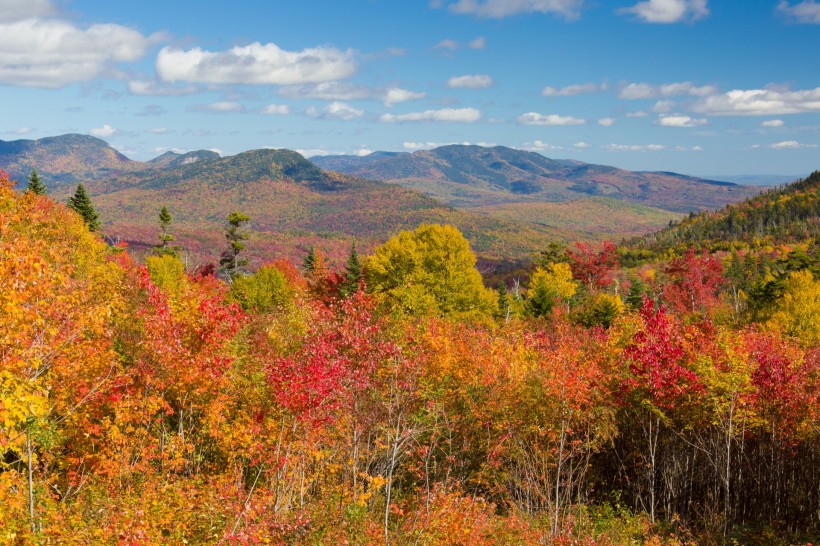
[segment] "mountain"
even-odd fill
[[[762,249],[768,251],[782,245],[813,244],[820,242],[820,171],[816,171],[807,177],[783,186],[770,189],[754,197],[714,212],[704,212],[694,214],[658,232],[636,238],[624,244],[624,253],[631,263],[666,255],[670,252],[679,253],[692,246],[710,250]]]
[[[380,153],[376,156],[328,156],[311,158],[320,167],[356,176],[393,182],[422,192],[458,207],[484,207],[501,204],[528,202],[561,202],[590,197],[611,198],[679,213],[717,208],[753,195],[760,190],[727,182],[710,180],[667,172],[634,172],[607,166],[571,161],[550,159],[540,154],[499,146],[490,148],[472,145],[450,145],[412,153]]]
[[[132,161],[100,139],[87,135],[70,134],[33,140],[0,141],[0,167],[7,171],[13,179],[24,181],[30,173],[32,169],[36,169],[45,183],[50,186],[54,186],[92,179],[99,179],[117,175],[140,167],[140,162]]]
[[[801,177],[797,175],[761,174],[748,175],[724,175],[708,176],[705,178],[713,178],[742,185],[761,186],[774,186],[789,183]]]
[[[210,150],[200,150],[184,153],[180,153],[169,151],[147,162],[154,166],[169,166],[173,167],[190,164],[203,159],[214,159],[220,157],[218,153]]]
[[[262,149],[225,157],[198,156],[194,162],[174,156],[161,157],[151,166],[124,172],[115,178],[91,180],[87,185],[104,224],[103,231],[109,239],[127,241],[137,255],[147,251],[157,242],[159,209],[166,205],[174,218],[172,230],[194,263],[215,262],[226,245],[224,238],[225,217],[235,210],[251,216],[252,236],[248,252],[259,262],[285,256],[298,260],[315,244],[340,264],[354,240],[361,250],[368,251],[401,229],[413,229],[422,223],[448,223],[457,226],[470,241],[475,251],[486,259],[503,260],[525,257],[542,248],[557,236],[548,226],[537,226],[460,211],[413,191],[390,184],[323,171],[297,153],[289,150]],[[56,199],[64,199],[72,188],[58,187],[51,193]]]

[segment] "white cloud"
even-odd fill
[[[794,140],[788,140],[772,144],[769,146],[773,149],[779,150],[786,149],[814,148],[819,146],[815,144],[804,144]]]
[[[128,83],[128,89],[131,94],[145,96],[179,96],[197,93],[200,90],[194,86],[179,86],[163,84],[163,83],[151,80],[133,80]]]
[[[703,118],[699,119],[693,118],[689,116],[678,114],[673,114],[671,115],[663,115],[659,116],[658,123],[660,126],[671,127],[684,127],[689,128],[704,125],[709,121]]]
[[[713,86],[696,86],[690,82],[679,82],[659,85],[653,85],[646,83],[631,83],[623,86],[618,95],[620,99],[632,100],[685,95],[703,97],[719,92],[717,88]]]
[[[471,41],[467,44],[469,48],[474,49],[484,49],[486,46],[486,37],[480,36]]]
[[[568,19],[576,19],[585,0],[458,0],[449,5],[449,10],[454,13],[465,14],[470,14],[482,17],[502,19],[506,17],[524,13],[534,13],[555,14]]]
[[[592,93],[606,89],[607,85],[601,85],[594,83],[586,83],[584,84],[578,84],[570,85],[559,88],[548,86],[543,89],[541,93],[544,96],[550,97],[563,96],[573,96],[586,93]]]
[[[157,127],[149,130],[150,133],[155,134],[166,134],[170,133],[170,130],[166,127]]]
[[[345,100],[357,100],[371,98],[372,92],[367,86],[352,83],[335,81],[330,81],[312,84],[285,86],[280,88],[278,94],[283,97],[295,99]]]
[[[614,125],[617,121],[613,118],[599,118],[597,122],[599,125],[607,127]]]
[[[374,151],[370,149],[366,148],[361,148],[361,149],[354,151],[354,155],[356,155],[360,157],[366,156],[371,154],[375,152]]]
[[[531,143],[525,143],[523,147],[524,150],[537,152],[550,151],[560,150],[565,149],[561,146],[555,145],[541,141],[542,140],[536,140]]]
[[[0,84],[44,88],[59,88],[69,84],[91,80],[111,69],[115,63],[136,61],[143,57],[149,45],[156,38],[149,38],[130,28],[113,24],[98,24],[82,29],[69,22],[55,19],[44,20],[31,18],[14,22],[0,23]],[[5,5],[0,11],[5,11]],[[12,7],[18,4],[13,2]]]
[[[590,147],[590,145],[585,142],[581,141],[573,144],[573,147],[579,149],[585,149]]]
[[[675,101],[666,99],[668,100],[661,100],[656,102],[652,109],[656,113],[667,113],[673,110],[675,106]]]
[[[466,88],[477,89],[489,87],[493,85],[493,79],[488,75],[475,74],[477,75],[467,75],[451,77],[447,82],[447,86],[451,88]]]
[[[432,49],[437,50],[455,51],[459,49],[461,45],[456,41],[448,38],[442,40],[434,45]]]
[[[384,99],[383,101],[386,106],[390,107],[396,104],[412,100],[417,100],[425,97],[427,93],[421,92],[416,92],[399,88],[389,88],[384,94]]]
[[[437,110],[428,110],[421,112],[417,112],[402,114],[384,114],[380,116],[379,120],[386,123],[403,122],[444,122],[467,123],[475,122],[481,119],[481,112],[474,108],[446,108]]]
[[[167,47],[161,48],[156,61],[156,70],[162,80],[170,82],[180,82],[223,84],[263,84],[286,85],[326,82],[346,78],[355,73],[357,67],[351,50],[344,51],[330,47],[307,48],[301,51],[284,51],[275,44],[255,42],[247,46],[237,46],[224,51],[213,52],[195,48],[189,50]]]
[[[430,142],[417,142],[407,141],[403,143],[403,148],[410,150],[431,149],[451,144],[454,143]]]
[[[19,21],[28,18],[34,18],[53,15],[55,11],[54,7],[49,0],[2,0],[0,3],[0,21]]]
[[[792,6],[787,0],[781,0],[778,5],[778,10],[790,18],[799,23],[812,24],[820,24],[820,4],[814,0],[805,0]]]
[[[666,24],[687,21],[695,21],[709,15],[708,0],[647,0],[639,2],[632,7],[618,10],[622,13],[635,15],[645,23],[661,23]]]
[[[29,127],[23,127],[13,131],[13,134],[20,135],[24,135],[28,134],[33,133],[36,129]]]
[[[522,115],[517,118],[518,123],[526,125],[550,126],[582,125],[587,123],[584,119],[577,118],[570,116],[562,116],[554,114],[544,115],[534,112],[530,112]]]
[[[307,115],[317,118],[348,121],[362,117],[364,115],[364,111],[356,108],[346,103],[338,101],[334,101],[319,110],[311,106],[306,111]]]
[[[648,117],[649,113],[645,111],[633,111],[635,112],[630,112],[626,113],[626,117],[629,118],[641,118]]]
[[[187,110],[197,112],[222,113],[238,113],[244,111],[243,105],[234,101],[220,101],[208,104],[201,104],[192,106]]]
[[[621,151],[644,152],[673,151],[683,152],[686,151],[701,151],[704,149],[700,146],[694,146],[690,147],[680,146],[670,146],[659,144],[635,145],[613,144],[608,144],[600,147],[608,151]]]
[[[820,87],[808,90],[792,91],[771,88],[767,89],[733,90],[723,94],[706,97],[697,103],[693,108],[695,112],[714,115],[776,115],[820,112]]]
[[[114,128],[108,124],[104,124],[103,126],[96,128],[92,128],[89,132],[90,135],[101,138],[108,137],[112,136],[117,133],[117,129]]]
[[[761,122],[761,127],[774,128],[779,127],[783,127],[785,124],[783,120],[777,119],[772,119],[774,120],[769,120]]]
[[[290,113],[290,106],[283,104],[269,104],[261,110],[261,113],[268,115],[286,115]]]

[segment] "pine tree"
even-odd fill
[[[87,193],[83,184],[78,184],[74,195],[68,199],[67,206],[79,214],[84,220],[86,225],[91,232],[97,231],[100,227],[99,216],[92,203]]]
[[[47,189],[36,170],[33,169],[30,174],[28,178],[29,182],[28,184],[27,191],[39,195],[44,195],[47,193]]]
[[[242,272],[242,268],[248,264],[247,258],[240,258],[240,253],[247,248],[245,242],[249,236],[247,232],[244,228],[250,217],[240,212],[231,212],[227,218],[227,225],[225,235],[229,245],[227,249],[222,253],[220,261],[220,272],[226,278],[231,279]]]
[[[177,238],[170,233],[169,229],[173,221],[172,217],[166,206],[163,206],[159,214],[160,233],[159,236],[160,243],[154,246],[154,251],[156,255],[164,255],[166,254],[178,257],[181,251],[181,247],[177,246],[172,246],[168,243],[172,242]]]
[[[341,286],[341,293],[345,297],[358,291],[363,275],[362,265],[356,249],[355,243],[353,243],[345,268],[344,280]]]

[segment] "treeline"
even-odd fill
[[[817,240],[820,230],[820,171],[815,171],[806,178],[783,186],[770,189],[755,197],[738,204],[729,205],[718,212],[691,213],[689,217],[656,233],[624,242],[621,254],[622,261],[629,266],[674,254],[679,255],[690,247],[712,251],[756,250],[777,244],[804,242],[811,239]]]
[[[615,245],[551,247],[542,254],[528,284],[485,288],[466,239],[452,226],[427,225],[397,235],[363,258],[353,248],[345,268],[334,272],[315,248],[298,268],[285,260],[267,264],[252,274],[244,269],[244,215],[229,219],[222,265],[187,272],[174,245],[169,211],[159,211],[159,244],[143,266],[132,261],[126,250],[105,245],[78,214],[33,191],[15,192],[7,179],[0,183],[0,541],[9,543],[372,544],[613,544],[797,543],[816,541],[820,528],[820,281],[796,259],[763,313],[740,312],[731,267],[720,256],[691,249],[670,260],[627,271],[621,270]]]

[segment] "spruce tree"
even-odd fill
[[[182,248],[176,246],[171,246],[169,243],[173,242],[176,238],[171,234],[169,229],[173,221],[172,217],[166,206],[164,205],[159,214],[160,233],[159,236],[160,243],[154,246],[154,251],[156,255],[164,255],[166,254],[178,257]]]
[[[342,295],[346,297],[358,291],[360,283],[363,277],[363,271],[361,262],[356,249],[355,243],[353,243],[345,268],[344,280],[341,287]]]
[[[100,227],[99,216],[92,203],[87,193],[83,184],[78,184],[74,195],[68,199],[67,206],[79,214],[84,220],[86,225],[91,232],[97,231]]]
[[[36,170],[33,169],[30,174],[28,178],[29,184],[28,182],[27,191],[39,195],[44,195],[47,193],[47,189]]]
[[[311,245],[308,255],[304,258],[303,263],[303,268],[306,273],[312,273],[315,268],[317,259],[315,247]]]
[[[223,276],[229,279],[233,278],[242,272],[242,268],[248,264],[248,259],[240,257],[240,253],[247,248],[244,242],[248,239],[249,235],[245,229],[245,225],[250,219],[250,217],[240,212],[233,212],[228,215],[225,236],[229,245],[227,249],[222,253],[220,261],[220,271]]]

